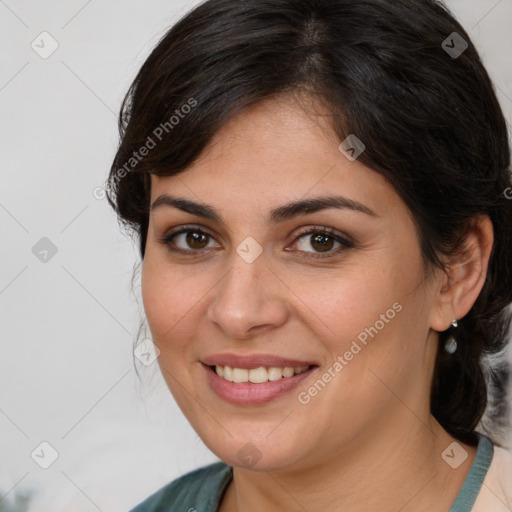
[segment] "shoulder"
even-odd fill
[[[493,457],[482,486],[482,488],[473,507],[472,512],[509,512],[512,508],[512,450],[508,448],[504,448],[493,445]]]
[[[136,512],[215,512],[223,492],[232,478],[232,468],[223,462],[217,462],[192,471],[174,480],[150,496],[129,512]]]

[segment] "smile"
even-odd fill
[[[211,367],[216,373],[220,377],[227,381],[238,383],[245,383],[249,382],[257,384],[264,383],[270,381],[276,381],[285,378],[292,377],[308,370],[309,366],[291,367],[280,367],[272,366],[267,368],[263,366],[251,369],[241,368],[235,368],[228,366],[215,365]]]
[[[230,361],[233,365],[214,363],[211,358],[201,364],[205,372],[206,380],[211,390],[224,401],[241,406],[251,406],[260,405],[284,396],[298,386],[303,381],[320,368],[316,364],[307,364],[303,361],[294,361],[292,365],[278,366],[276,358],[272,358],[272,362],[251,358],[250,362],[246,359],[231,358]],[[221,358],[225,361],[226,357]]]

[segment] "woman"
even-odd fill
[[[509,459],[492,432],[476,432],[488,400],[483,355],[500,354],[506,347],[512,297],[512,203],[508,198],[510,154],[506,125],[488,76],[467,34],[440,3],[428,0],[210,0],[195,8],[169,31],[142,66],[124,102],[120,118],[121,142],[111,169],[109,200],[119,216],[139,236],[144,308],[163,375],[177,403],[200,438],[222,460],[181,477],[144,501],[134,511],[313,511],[321,510],[438,511],[501,510],[510,506],[510,479],[503,470]]]

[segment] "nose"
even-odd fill
[[[286,288],[276,275],[266,264],[263,254],[251,263],[247,263],[235,253],[233,257],[233,264],[231,268],[215,288],[215,292],[207,311],[207,318],[221,329],[228,338],[242,340],[270,331],[285,324],[289,315],[288,302],[286,298]]]

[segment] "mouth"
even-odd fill
[[[263,404],[287,394],[315,372],[320,367],[316,364],[303,361],[281,359],[273,357],[260,356],[248,358],[236,356],[220,356],[211,358],[202,362],[202,366],[205,370],[207,382],[213,391],[222,399],[235,405],[256,405]],[[280,361],[281,365],[275,364]]]
[[[247,383],[258,384],[277,381],[281,379],[289,378],[307,371],[316,365],[309,365],[294,367],[289,366],[281,367],[274,366],[266,367],[262,366],[252,369],[218,365],[210,365],[209,368],[217,374],[221,378],[227,381],[237,383]]]

